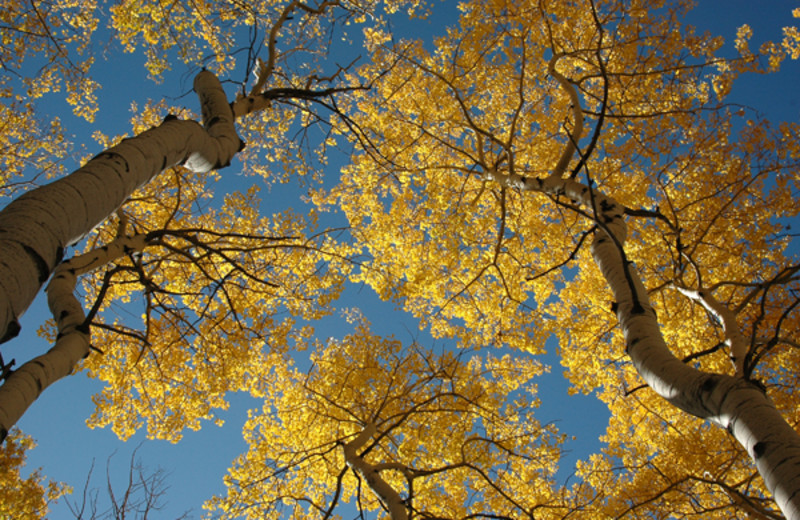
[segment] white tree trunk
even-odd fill
[[[241,143],[235,131],[233,113],[220,83],[212,73],[203,70],[195,79],[194,88],[200,100],[205,128],[196,122],[168,118],[160,125],[101,153],[70,175],[20,196],[0,212],[0,342],[7,341],[19,332],[18,317],[23,314],[63,256],[64,249],[77,241],[113,213],[138,188],[167,168],[181,164],[195,171],[206,171],[228,165],[233,157],[241,148]]]
[[[4,439],[10,429],[21,417],[45,389],[56,381],[70,374],[79,361],[88,355],[90,350],[90,335],[82,305],[75,295],[75,289],[78,277],[94,270],[130,253],[142,251],[147,244],[147,236],[142,234],[129,237],[120,237],[104,247],[94,250],[61,263],[55,269],[51,280],[46,289],[48,304],[57,326],[57,338],[54,346],[47,352],[25,363],[17,370],[10,373],[0,388],[0,442]]]
[[[498,182],[527,191],[536,191],[566,197],[587,208],[595,217],[599,227],[592,244],[593,256],[614,295],[618,318],[626,339],[626,351],[640,375],[653,390],[672,404],[692,415],[709,420],[728,430],[748,452],[782,512],[789,520],[800,520],[800,436],[786,421],[760,387],[740,377],[702,372],[685,364],[673,355],[666,344],[641,279],[635,268],[622,254],[627,233],[622,208],[616,201],[575,181],[554,176],[543,179],[522,177],[518,175],[498,176]]]
[[[625,337],[627,353],[644,381],[661,396],[688,413],[711,421],[728,430],[748,452],[782,512],[790,520],[800,520],[800,437],[777,410],[762,388],[739,376],[705,373],[683,363],[670,352],[660,332],[657,320],[639,276],[634,267],[624,261],[618,246],[605,233],[598,233],[592,245],[592,251],[596,261],[613,292],[617,303],[617,315]],[[630,279],[636,289],[635,294],[631,289]]]
[[[375,424],[369,423],[355,439],[343,445],[343,449],[346,463],[364,479],[370,488],[380,499],[388,511],[391,520],[407,520],[408,514],[406,507],[398,492],[381,477],[379,471],[375,466],[370,464],[361,456],[357,453],[371,438],[376,432]]]
[[[169,117],[160,125],[103,152],[69,176],[25,194],[8,205],[0,214],[0,336],[4,342],[20,331],[17,319],[27,308],[62,258],[65,247],[75,242],[108,217],[139,187],[145,184],[166,168],[180,164],[196,171],[206,171],[228,165],[242,145],[235,131],[233,113],[218,79],[211,72],[203,71],[196,77],[194,86],[202,107],[204,127],[194,121],[184,121]],[[0,389],[0,443],[8,431],[46,387],[70,373],[77,362],[89,352],[89,335],[85,329],[82,307],[72,294],[77,276],[111,260],[114,255],[113,247],[107,247],[101,256],[93,255],[86,265],[67,264],[55,275],[48,292],[48,303],[58,324],[59,337],[54,347],[10,374]]]

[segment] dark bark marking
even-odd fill
[[[702,393],[711,393],[720,381],[717,378],[709,376],[703,382],[700,389]]]
[[[100,153],[93,158],[92,158],[90,162],[98,159],[105,158],[109,161],[115,162],[118,164],[123,164],[126,172],[129,172],[130,170],[127,160],[119,153],[115,152],[111,150],[107,150]],[[124,142],[131,139],[127,138],[121,141],[117,146],[120,146]]]
[[[764,455],[765,452],[767,447],[765,442],[762,441],[757,443],[753,446],[753,450],[754,458],[757,459]]]
[[[42,383],[40,378],[36,377],[35,379],[37,390],[37,397],[41,394],[44,388],[43,389]],[[41,361],[33,360],[32,363],[39,366],[40,369],[45,372],[43,363]]]
[[[215,164],[213,168],[216,169],[221,169],[227,167],[231,164],[230,160],[225,161],[224,163],[220,160],[218,160]]]
[[[42,284],[47,280],[50,274],[50,268],[44,258],[35,250],[26,244],[21,244],[25,252],[33,261],[37,269],[39,283]]]
[[[12,320],[8,325],[5,334],[0,339],[0,343],[6,342],[12,339],[18,335],[21,330],[21,327],[19,323],[16,319],[12,319]]]

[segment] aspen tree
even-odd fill
[[[774,71],[793,50],[790,29],[784,44],[765,44],[758,53],[749,50],[747,28],[739,31],[734,58],[720,57],[721,39],[700,37],[681,23],[683,3],[636,4],[586,1],[577,6],[553,1],[526,7],[506,2],[464,4],[460,27],[438,40],[432,51],[415,42],[374,41],[376,61],[395,65],[375,89],[361,96],[358,122],[375,147],[355,157],[344,173],[342,185],[319,196],[320,203],[344,207],[371,261],[354,277],[422,319],[435,334],[478,348],[498,343],[541,354],[549,337],[559,338],[559,353],[577,392],[597,391],[612,413],[605,452],[580,465],[581,473],[607,501],[598,510],[599,517],[634,515],[652,506],[668,513],[728,518],[739,506],[766,516],[777,514],[765,498],[771,495],[787,518],[800,518],[800,436],[790,419],[797,416],[798,402],[789,395],[799,379],[784,367],[796,365],[797,264],[787,249],[789,238],[775,217],[796,218],[797,126],[786,124],[778,131],[724,101],[739,74]],[[739,444],[716,443],[721,436],[692,418],[703,418],[730,433]],[[635,481],[635,493],[615,496],[615,490]],[[704,451],[708,460],[680,458],[680,454]],[[675,465],[668,478],[655,461]],[[751,477],[754,464],[766,486]]]
[[[751,28],[739,27],[729,52],[720,38],[698,34],[683,23],[689,1],[461,2],[459,23],[427,44],[393,34],[375,4],[340,2],[190,3],[132,0],[109,8],[116,40],[128,51],[144,52],[148,73],[158,80],[171,65],[171,51],[186,63],[209,65],[196,79],[205,125],[176,116],[103,152],[75,174],[20,197],[0,213],[0,338],[14,336],[18,319],[47,278],[59,336],[53,352],[12,373],[0,391],[0,427],[5,432],[42,389],[67,372],[93,347],[102,351],[83,362],[88,372],[107,381],[90,424],[111,427],[123,439],[145,423],[151,436],[175,441],[226,406],[225,393],[245,388],[266,403],[244,430],[250,447],[230,471],[228,494],[209,503],[226,514],[264,516],[287,506],[298,516],[330,517],[338,504],[354,499],[364,511],[386,510],[394,518],[487,516],[619,518],[650,516],[728,518],[740,516],[798,518],[798,439],[797,418],[799,267],[785,222],[798,218],[798,125],[773,125],[748,109],[728,104],[728,96],[742,74],[773,72],[798,54],[798,31],[787,27],[782,41],[750,49]],[[483,389],[456,406],[430,410],[409,397],[395,413],[405,421],[388,422],[370,396],[382,389],[380,378],[403,365],[395,359],[363,370],[348,362],[400,344],[366,334],[321,344],[312,357],[325,371],[292,372],[289,357],[314,334],[312,323],[337,296],[344,279],[370,287],[414,316],[434,336],[479,353],[473,366],[488,363],[490,346],[508,349],[504,365],[530,371],[496,370],[488,377],[461,378]],[[544,354],[554,342],[574,392],[595,393],[612,413],[601,452],[579,462],[573,488],[553,483],[557,451],[536,419],[501,414],[534,393],[517,385],[542,371],[523,356]],[[341,143],[354,150],[339,179],[310,193],[318,208],[306,215],[259,215],[254,190],[230,194],[220,208],[195,216],[182,196],[199,201],[205,173],[239,156],[256,175],[323,177],[294,152],[313,121],[328,125],[316,156]],[[311,55],[327,55],[332,25],[361,24],[368,59],[323,73]],[[264,34],[265,57],[247,56],[256,81],[229,104],[218,80],[235,74],[235,32],[252,28],[244,48],[255,49],[253,34]],[[144,308],[139,331],[102,314],[108,304],[138,296]],[[401,378],[410,383],[433,367],[439,390],[457,380],[431,356],[406,353],[418,363]],[[306,235],[324,209],[346,214],[349,236]],[[492,431],[512,433],[481,445],[453,414],[499,420]],[[288,33],[297,44],[286,54],[310,58],[295,70],[275,52],[279,36]],[[86,253],[64,261],[64,248],[88,234]],[[383,14],[426,9],[420,2],[389,2]],[[430,418],[441,435],[427,439],[417,426]],[[84,116],[91,116],[91,82],[84,85]],[[72,293],[83,280],[90,312]],[[181,186],[164,195],[152,191],[160,181]],[[331,112],[328,120],[308,109],[313,101]],[[41,143],[59,141],[58,124]],[[396,380],[382,395],[395,398]],[[158,175],[172,164],[187,168]]]

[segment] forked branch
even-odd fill
[[[580,103],[577,91],[572,83],[563,75],[557,70],[556,65],[559,59],[563,57],[563,54],[554,54],[548,65],[548,71],[559,83],[569,96],[574,120],[574,124],[572,132],[568,132],[568,138],[559,160],[551,174],[554,178],[558,178],[562,177],[577,149],[577,143],[580,139],[583,132],[584,120]]]
[[[370,423],[364,427],[363,431],[354,439],[343,446],[345,460],[350,467],[366,480],[371,489],[379,496],[386,507],[392,520],[404,520],[408,518],[407,510],[400,495],[381,477],[377,468],[366,461],[358,452],[376,432],[375,424]]]
[[[724,344],[729,347],[730,357],[738,376],[742,376],[744,372],[744,364],[748,349],[747,342],[741,332],[734,312],[720,302],[707,290],[700,289],[694,290],[675,285],[675,289],[691,300],[698,303],[717,320],[722,327],[725,335]]]

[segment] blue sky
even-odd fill
[[[145,439],[141,433],[122,444],[110,430],[88,430],[83,422],[94,409],[89,397],[100,389],[97,383],[79,375],[64,379],[47,390],[20,422],[19,426],[38,441],[39,446],[29,454],[29,468],[40,467],[49,478],[66,482],[75,488],[74,498],[79,500],[83,484],[95,458],[95,470],[90,486],[100,488],[101,498],[104,494],[106,459],[113,454],[112,477],[119,490],[124,489],[131,453]],[[215,492],[224,492],[221,479],[233,458],[245,449],[240,433],[249,408],[259,407],[259,403],[242,396],[232,398],[231,410],[220,415],[227,421],[223,429],[208,425],[198,432],[188,432],[180,443],[174,445],[159,441],[146,441],[137,452],[143,464],[153,469],[161,467],[170,472],[166,508],[158,517],[173,518],[190,509],[194,518],[202,517],[201,504]],[[565,464],[564,476],[568,475],[575,458],[593,452],[598,446],[597,438],[603,431],[607,414],[603,405],[590,397],[569,397],[557,363],[551,373],[538,383],[543,405],[537,415],[542,422],[557,421],[562,431],[578,436],[578,441],[570,445],[572,452]],[[731,43],[737,26],[747,22],[753,29],[755,42],[779,38],[780,27],[791,24],[791,9],[800,6],[800,2],[787,0],[702,0],[688,20],[702,30],[723,35]],[[92,130],[98,128],[111,135],[128,131],[129,105],[133,91],[126,83],[104,83],[102,71],[127,71],[131,74],[146,75],[134,57],[113,54],[113,63],[99,63],[97,78],[105,85],[100,97],[101,107],[100,117],[95,125],[80,123],[60,112],[76,142],[84,142],[91,152],[97,151],[89,138]],[[729,101],[752,106],[773,120],[800,121],[800,96],[796,93],[800,80],[800,63],[787,63],[778,77],[753,76],[741,81]],[[412,320],[401,318],[392,305],[380,301],[367,289],[353,289],[342,306],[355,304],[370,311],[367,315],[378,333],[394,335],[404,341],[430,341],[426,334],[418,332]],[[47,314],[41,297],[22,319],[23,335],[2,348],[6,360],[16,357],[19,363],[46,348],[34,332]],[[188,90],[186,84],[166,83],[137,94],[177,96]],[[295,187],[277,186],[270,192],[262,191],[262,197],[272,200],[293,201],[299,198]],[[442,29],[441,17],[431,21],[414,23],[413,29],[417,36],[432,34]],[[348,331],[340,328],[335,320],[328,320],[320,332],[320,337],[341,336]],[[67,519],[71,517],[63,501],[52,508],[51,519]],[[224,171],[227,177],[242,181],[234,172]]]

